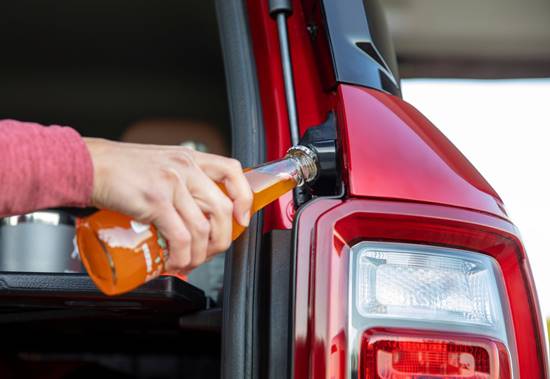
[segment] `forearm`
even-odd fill
[[[63,206],[84,206],[89,205],[92,192],[93,180],[92,160],[84,142],[77,132],[70,128],[57,126],[45,127],[32,123],[28,123],[9,120],[0,120],[0,216],[23,213],[40,209]]]

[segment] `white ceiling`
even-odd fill
[[[387,19],[398,55],[402,57],[417,59],[433,58],[438,59],[451,59],[501,60],[509,62],[524,62],[528,64],[535,62],[538,66],[539,72],[542,65],[547,65],[550,73],[550,0],[380,0],[386,10]]]

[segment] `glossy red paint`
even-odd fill
[[[344,172],[347,176],[347,188],[351,196],[397,199],[442,204],[477,210],[507,218],[502,202],[498,195],[479,173],[450,141],[418,111],[414,107],[397,97],[375,90],[347,85],[340,85],[338,91],[338,120],[342,141]]]
[[[358,199],[343,200],[319,200],[307,206],[298,216],[297,225],[296,292],[294,338],[294,374],[296,378],[327,378],[329,372],[336,372],[343,369],[332,364],[347,364],[338,360],[331,360],[330,352],[341,345],[341,335],[346,336],[348,317],[347,293],[349,248],[360,240],[372,240],[431,244],[475,251],[490,255],[496,259],[503,273],[509,302],[516,345],[521,378],[545,378],[548,374],[543,330],[530,268],[515,226],[506,220],[484,213],[454,207],[420,203]]]
[[[314,292],[312,280],[314,281],[312,255],[315,238],[313,231],[318,217],[337,205],[341,204],[340,200],[325,199],[309,202],[297,215],[297,221],[296,225],[298,246],[296,252],[296,267],[294,307],[295,307],[293,331],[294,335],[293,352],[294,359],[293,366],[294,378],[307,378],[310,365],[310,353],[312,349],[314,326],[313,322],[315,315],[309,305],[310,296],[313,296]],[[323,317],[322,313],[317,317]],[[339,307],[345,308],[344,304]],[[327,257],[330,253],[325,254]]]
[[[281,158],[290,146],[290,139],[278,36],[275,20],[269,15],[269,1],[248,0],[248,6],[250,27],[262,103],[266,140],[266,159],[271,160]],[[307,28],[301,1],[293,0],[293,12],[288,18],[288,31],[292,62],[299,124],[301,135],[309,127],[320,124],[325,120],[331,106],[331,94],[324,91],[322,86],[316,58]],[[274,229],[292,229],[292,220],[288,215],[287,209],[292,199],[291,194],[287,194],[266,209],[264,213],[264,227],[266,231]]]
[[[346,370],[347,341],[346,337],[347,313],[348,249],[355,241],[362,238],[437,244],[483,252],[496,257],[504,273],[515,329],[523,332],[516,335],[521,377],[535,378],[546,372],[545,350],[539,312],[530,270],[515,227],[509,223],[500,198],[462,154],[419,112],[399,98],[370,89],[341,84],[336,95],[330,93],[331,80],[327,60],[316,56],[321,49],[311,43],[306,26],[306,17],[315,16],[303,11],[302,5],[313,4],[308,0],[293,0],[294,12],[288,19],[289,35],[300,129],[302,134],[308,127],[321,123],[331,109],[337,109],[344,174],[348,196],[364,199],[332,200],[320,199],[309,204],[299,215],[296,278],[293,370],[296,378],[339,376]],[[276,23],[269,15],[268,1],[248,0],[248,12],[262,102],[268,160],[281,157],[290,145],[287,116]],[[291,197],[289,193],[264,211],[264,230],[292,228]]]

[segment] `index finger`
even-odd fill
[[[243,226],[248,226],[251,214],[251,209],[253,198],[253,194],[249,184],[244,174],[240,162],[234,159],[208,153],[195,152],[194,155],[196,162],[206,175],[216,182],[223,184],[222,189],[234,203],[234,218]]]

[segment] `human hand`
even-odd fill
[[[93,138],[84,138],[94,165],[93,205],[99,208],[114,210],[132,217],[141,223],[152,223],[169,242],[169,258],[165,269],[170,272],[188,272],[204,262],[211,256],[227,249],[231,245],[232,223],[233,216],[242,226],[248,226],[252,201],[252,193],[238,160],[195,151],[185,147],[149,145],[123,143]],[[224,185],[227,194],[221,191],[216,182]]]

